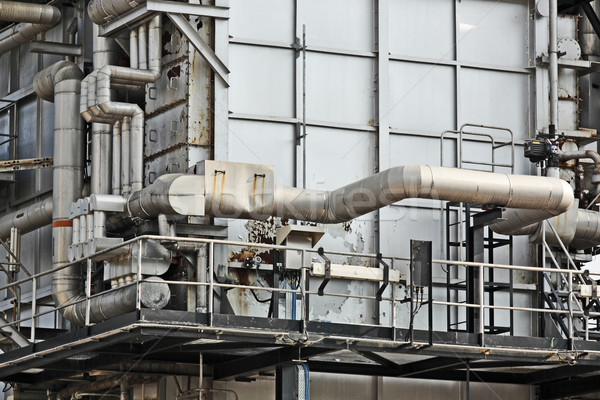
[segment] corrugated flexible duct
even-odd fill
[[[151,185],[131,195],[128,201],[128,210],[132,216],[143,218],[155,217],[162,213],[167,214],[198,215],[203,214],[217,217],[259,219],[275,216],[322,223],[335,223],[344,222],[407,198],[422,198],[491,205],[524,209],[517,212],[522,217],[516,221],[508,221],[514,229],[557,215],[567,210],[574,201],[572,188],[565,182],[556,178],[503,174],[421,165],[406,165],[392,168],[333,191],[324,191],[282,187],[275,188],[273,202],[267,204],[251,201],[246,209],[240,209],[233,215],[226,203],[210,199],[223,197],[218,193],[211,193],[213,188],[205,184],[205,176],[178,174],[162,175]],[[255,198],[253,193],[237,193],[241,197],[248,196]]]
[[[0,1],[0,21],[22,22],[0,34],[0,54],[1,54],[33,39],[38,34],[46,31],[57,24],[60,20],[61,16],[60,10],[54,6],[6,1]]]

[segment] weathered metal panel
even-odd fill
[[[193,166],[198,162],[205,159],[210,159],[210,149],[202,146],[181,145],[164,152],[157,157],[145,160],[144,186],[146,186],[153,182],[158,177],[167,173],[182,173],[187,172],[189,168]]]
[[[163,75],[154,83],[147,85],[146,92],[146,107],[145,112],[150,117],[157,115],[164,111],[177,105],[183,103],[187,100],[188,90],[189,63],[186,58],[176,63],[170,64],[164,67]]]

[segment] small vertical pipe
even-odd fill
[[[572,300],[573,292],[573,275],[570,270],[572,266],[569,266],[568,281],[568,296],[567,300],[568,308],[568,345],[569,350],[573,350],[572,345],[573,347],[573,304]]]
[[[549,132],[552,140],[554,139],[556,134],[559,129],[558,112],[558,39],[557,35],[558,15],[558,0],[550,0],[549,7],[549,69],[550,91],[550,123]]]
[[[91,213],[87,215],[87,240],[90,241],[94,239],[94,215]]]
[[[470,361],[468,360],[466,360],[466,400],[470,400]]]
[[[105,237],[106,235],[106,213],[102,211],[94,211],[93,217],[94,225],[94,238]]]
[[[200,247],[197,253],[197,270],[198,282],[204,284],[208,283],[207,278],[207,256],[206,252],[207,248],[206,243]],[[203,313],[207,313],[207,286],[203,285],[199,285],[197,288],[197,312]]]
[[[79,218],[80,224],[79,222],[80,228],[79,227],[80,232],[80,236],[79,243],[83,244],[87,242],[87,220],[86,215],[81,215]]]
[[[112,176],[112,191],[114,195],[121,195],[121,121],[116,121],[113,127],[113,138],[112,167],[113,171]]]
[[[139,45],[138,50],[139,58],[138,56],[139,69],[147,70],[148,66],[148,44],[147,29],[146,24],[142,24],[139,28],[138,32],[139,38]]]
[[[302,54],[302,127],[303,149],[303,160],[302,164],[303,172],[302,170],[303,182],[303,188],[306,189],[307,185],[306,179],[307,171],[306,161],[307,145],[306,114],[306,26],[303,24]]]
[[[136,30],[132,29],[130,32],[130,68],[134,69],[138,69],[139,65],[138,50],[138,34]]]
[[[122,121],[121,138],[121,191],[124,196],[131,194],[130,171],[130,133],[131,121],[129,117],[125,117]]]
[[[73,225],[72,242],[74,246],[80,242],[80,222],[79,218],[75,217],[72,221]]]

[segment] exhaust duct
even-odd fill
[[[492,205],[527,210],[515,210],[520,219],[513,221],[505,221],[513,230],[560,214],[568,209],[574,201],[572,188],[565,182],[556,178],[503,174],[421,165],[411,165],[395,167],[332,191],[324,191],[283,187],[275,187],[272,167],[258,165],[209,161],[204,161],[201,167],[203,175],[170,174],[161,176],[151,185],[131,195],[128,201],[128,209],[133,217],[152,218],[161,214],[204,215],[226,218],[263,219],[272,216],[322,223],[337,223],[344,222],[407,198],[419,198]]]
[[[0,36],[0,55],[18,46],[31,40],[38,34],[46,31],[54,26],[60,21],[61,15],[60,10],[54,6],[8,1],[0,1],[0,20],[21,23],[3,32]]]

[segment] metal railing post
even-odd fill
[[[86,283],[85,287],[86,301],[86,309],[85,322],[86,326],[90,324],[91,303],[90,299],[91,293],[91,286],[92,266],[92,262],[91,258],[87,259]]]
[[[481,341],[480,346],[484,346],[485,342],[484,338],[485,334],[485,317],[484,294],[484,267],[485,266],[481,265],[478,267],[479,271],[479,288],[478,286],[479,294],[479,314],[480,312],[479,321],[479,329],[481,336]]]
[[[211,241],[209,248],[210,255],[209,256],[209,273],[210,281],[208,299],[208,306],[209,326],[213,326],[214,302],[214,242]]]
[[[36,318],[35,320],[37,305],[37,279],[33,277],[32,282],[32,309],[31,314],[32,312],[31,321],[31,332],[30,341],[35,344]]]
[[[143,239],[140,239],[138,243],[139,243],[139,251],[137,263],[137,268],[136,291],[136,310],[141,310],[141,291],[142,269],[142,265],[143,243]]]
[[[305,252],[306,251],[302,250],[301,257],[301,279],[300,283],[301,299],[301,315],[302,333],[305,334],[307,333],[307,328],[308,316],[306,286],[307,273],[307,269],[305,265]]]

